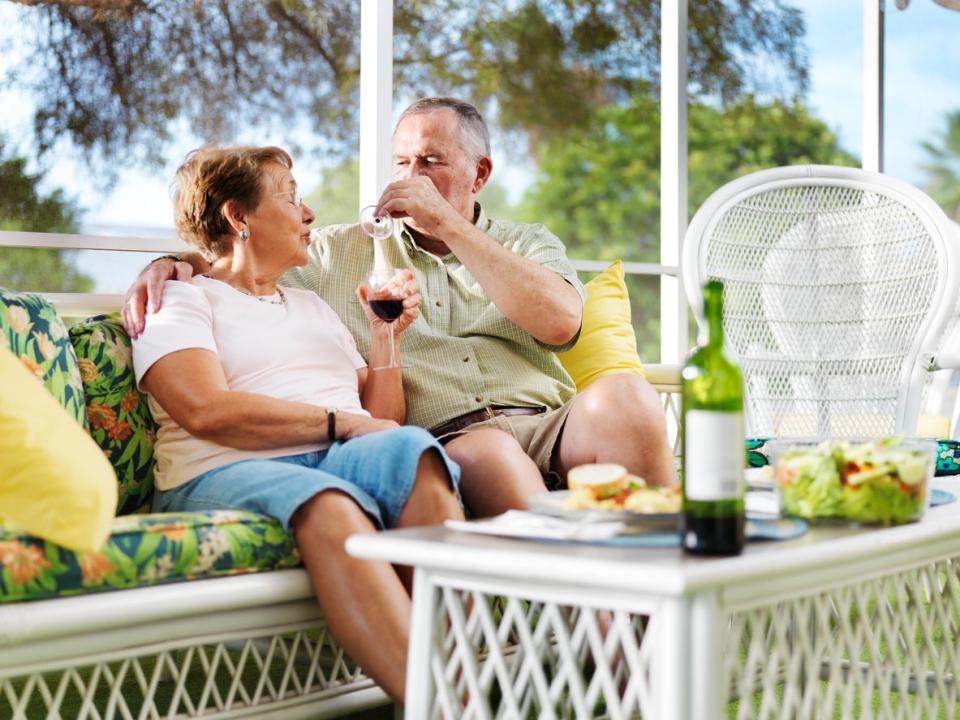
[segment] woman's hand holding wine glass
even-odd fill
[[[422,298],[419,292],[419,286],[413,273],[408,270],[392,270],[388,278],[372,277],[378,273],[371,273],[367,282],[357,288],[357,294],[364,306],[366,314],[376,332],[391,326],[396,336],[411,325],[419,315],[419,306]],[[370,281],[376,279],[376,283]]]

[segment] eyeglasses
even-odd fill
[[[288,191],[279,192],[271,194],[271,196],[286,196],[294,206],[298,208],[301,207],[303,200],[301,193],[297,190],[286,190]],[[290,198],[292,193],[292,199]]]

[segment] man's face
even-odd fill
[[[429,177],[440,194],[464,217],[472,222],[474,218],[474,203],[476,194],[485,183],[478,175],[478,164],[461,147],[458,118],[453,109],[445,109],[405,117],[397,127],[392,138],[393,158],[393,180],[402,180],[422,175]]]

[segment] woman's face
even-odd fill
[[[310,225],[316,217],[306,203],[301,203],[297,184],[290,170],[275,162],[269,162],[264,168],[263,195],[259,204],[247,217],[251,248],[258,256],[258,265],[264,269],[268,267],[281,273],[293,267],[305,265],[308,261],[307,250],[310,243]]]

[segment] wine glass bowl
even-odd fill
[[[392,235],[394,222],[390,216],[385,214],[380,215],[376,213],[376,206],[371,205],[363,208],[360,214],[360,224],[361,228],[366,234],[375,239],[384,239]]]
[[[391,323],[403,314],[403,297],[397,294],[396,271],[391,269],[384,271],[375,270],[367,277],[368,295],[368,304],[375,315],[385,322]]]

